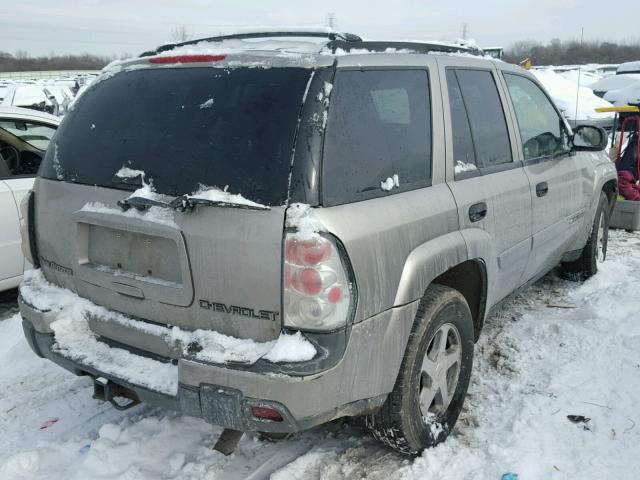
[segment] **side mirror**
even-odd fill
[[[604,129],[595,126],[585,125],[581,125],[576,127],[575,128],[572,140],[573,146],[573,150],[582,151],[601,151],[605,149],[608,143],[608,136]]]

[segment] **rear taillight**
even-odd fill
[[[34,263],[34,259],[31,244],[31,242],[36,239],[31,239],[29,233],[30,212],[32,211],[32,203],[33,191],[29,190],[22,199],[19,206],[19,219],[21,239],[21,249],[26,260],[33,265]]]
[[[276,410],[270,408],[251,406],[252,415],[256,418],[263,420],[267,420],[275,422],[282,422],[283,420],[282,415]]]
[[[334,330],[346,325],[349,314],[352,295],[348,272],[337,244],[329,237],[315,234],[309,239],[300,239],[296,233],[287,233],[285,237],[283,274],[284,294],[284,326],[291,328],[305,330]]]

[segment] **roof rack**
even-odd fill
[[[403,41],[373,41],[353,40],[345,40],[336,38],[327,43],[326,47],[335,53],[338,48],[348,52],[357,49],[362,49],[375,52],[384,52],[391,47],[398,50],[410,50],[414,52],[421,53],[439,52],[448,53],[468,53],[474,55],[482,55],[482,50],[476,47],[468,47],[460,45]]]
[[[282,31],[254,32],[240,33],[196,39],[178,43],[171,43],[162,45],[153,50],[143,52],[140,57],[151,56],[183,46],[192,45],[202,42],[221,42],[227,40],[237,40],[261,38],[274,38],[278,37],[307,38],[311,37],[320,38],[326,38],[329,43],[336,41],[340,41],[346,44],[353,42],[363,42],[359,36],[354,34],[329,31],[319,31]]]

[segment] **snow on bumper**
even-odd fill
[[[69,291],[50,285],[38,271],[25,274],[25,280],[21,288],[20,308],[27,337],[34,350],[39,354],[78,374],[105,377],[136,392],[141,400],[177,409],[189,415],[203,418],[211,423],[240,430],[293,431],[304,429],[342,415],[355,415],[379,406],[393,387],[417,307],[417,302],[389,310],[353,326],[346,344],[330,367],[317,373],[292,375],[255,371],[238,364],[238,359],[251,362],[254,357],[247,357],[245,341],[226,337],[224,348],[216,350],[210,347],[221,343],[218,337],[210,337],[206,355],[211,358],[212,352],[230,362],[213,364],[188,353],[193,332],[178,331],[132,319],[95,305]],[[133,353],[125,348],[112,347],[98,340],[100,329],[108,329],[110,337],[118,337],[118,328],[127,336],[142,335],[146,352],[164,348],[157,356],[175,361],[164,362]],[[264,356],[271,352],[273,357],[286,359],[292,341],[298,342],[294,335],[287,335],[286,344],[274,340],[257,356]],[[251,410],[254,405],[273,408],[282,414],[283,422],[263,422],[252,417]],[[265,348],[265,344],[253,342],[257,347],[252,350]],[[312,364],[317,360],[309,360],[299,365]]]
[[[284,362],[302,362],[312,359],[317,353],[315,347],[299,333],[290,335],[284,333],[276,340],[268,342],[256,342],[250,339],[240,339],[206,330],[186,331],[178,328],[152,324],[134,319],[98,306],[68,290],[52,285],[44,279],[41,270],[25,272],[24,281],[20,288],[21,297],[28,304],[46,315],[36,315],[33,321],[35,329],[44,333],[54,333],[55,338],[54,351],[65,357],[139,385],[165,393],[175,395],[177,390],[177,368],[173,363],[162,362],[130,353],[126,349],[112,348],[106,343],[99,341],[98,336],[143,350],[164,358],[178,360],[185,355],[199,361],[220,364],[231,362],[251,365],[261,358],[275,363]]]

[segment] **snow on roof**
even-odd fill
[[[631,61],[633,62],[628,62],[620,64],[617,69],[617,74],[624,73],[640,73],[640,61]]]
[[[202,41],[198,43],[182,46],[178,46],[172,49],[160,53],[156,55],[161,57],[166,56],[216,54],[237,54],[249,52],[268,52],[273,55],[274,54],[284,56],[294,56],[302,54],[314,54],[318,52],[327,39],[319,39],[323,42],[312,41],[314,39],[294,40],[283,38],[279,38],[259,39],[232,39],[214,42],[208,41]]]
[[[554,70],[559,74],[568,80],[577,84],[579,78],[580,86],[590,86],[594,83],[602,79],[603,75],[592,72],[594,71],[582,70],[578,71],[577,67],[576,69],[566,70]]]
[[[604,99],[618,106],[629,105],[636,105],[640,104],[640,81],[636,82],[636,83],[629,85],[625,88],[610,90],[604,95]]]
[[[288,26],[250,26],[232,30],[230,31],[220,31],[219,36],[230,35],[252,33],[256,32],[265,33],[292,32],[307,33],[326,33],[327,35],[333,33],[339,35],[344,33],[327,26],[309,26],[292,25]]]
[[[601,92],[606,92],[610,90],[625,88],[629,86],[640,82],[640,74],[619,74],[606,77],[601,80],[590,85],[590,87],[595,91]]]
[[[531,70],[535,76],[544,86],[553,99],[558,108],[562,111],[567,119],[572,120],[595,120],[613,118],[613,113],[601,113],[595,112],[595,108],[600,107],[610,107],[611,103],[596,96],[591,88],[581,86],[578,94],[578,87],[577,83],[567,79],[550,69]],[[576,109],[576,96],[578,96],[578,103]]]

